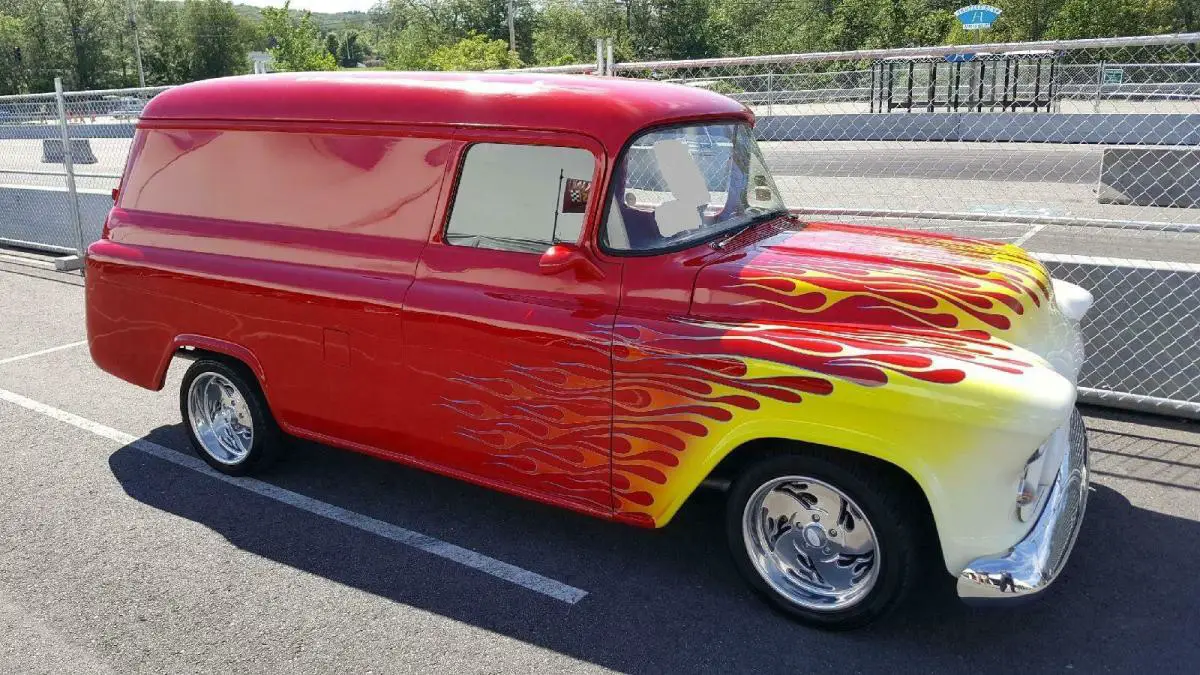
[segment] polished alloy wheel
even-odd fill
[[[768,481],[756,489],[746,503],[742,520],[744,542],[752,564],[771,588],[796,606],[815,611],[835,611],[853,606],[869,594],[878,579],[880,559],[875,531],[857,504],[844,493],[829,484],[805,476],[783,476]]]
[[[254,439],[253,420],[245,398],[235,385],[224,375],[212,371],[202,373],[193,380],[187,394],[188,417],[195,437],[206,453],[222,464],[234,465],[244,461],[251,451]]]

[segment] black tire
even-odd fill
[[[271,413],[257,380],[249,369],[237,362],[206,358],[195,361],[188,369],[181,384],[179,402],[181,414],[187,435],[196,453],[214,469],[228,475],[239,476],[262,470],[278,459],[282,449],[282,435]],[[251,421],[253,436],[249,450],[244,457],[234,461],[223,461],[208,451],[198,437],[189,407],[189,392],[196,379],[210,373],[219,375],[233,384],[245,401]]]
[[[728,542],[736,567],[747,582],[775,608],[803,624],[820,629],[836,631],[859,628],[883,616],[896,607],[923,576],[923,561],[929,558],[926,540],[925,511],[914,503],[911,490],[891,473],[874,465],[871,461],[848,453],[818,453],[809,454],[785,454],[750,464],[733,482],[727,503],[726,528]],[[816,479],[842,492],[858,505],[874,531],[878,557],[878,571],[873,587],[850,606],[838,609],[812,609],[798,604],[769,585],[752,561],[743,532],[744,511],[754,492],[774,479],[786,476],[800,476]]]

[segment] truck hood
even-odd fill
[[[800,223],[787,218],[755,227],[727,242],[723,255],[703,266],[696,279],[691,314],[696,318],[764,323],[794,322],[928,330],[981,331],[1044,356],[1049,335],[1062,318],[1052,300],[1051,280],[1044,266],[1014,245],[900,230],[827,223]]]

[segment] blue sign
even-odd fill
[[[952,63],[963,62],[969,62],[975,58],[975,53],[959,53],[957,54],[949,54],[945,56],[945,60]]]
[[[984,4],[977,4],[958,9],[955,14],[962,24],[964,30],[977,30],[990,28],[1003,11],[999,8]]]

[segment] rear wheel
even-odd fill
[[[921,528],[916,526],[918,515],[902,486],[889,474],[852,455],[835,459],[823,456],[785,455],[751,465],[733,484],[727,508],[727,534],[731,551],[740,572],[772,605],[807,625],[839,631],[865,625],[891,610],[921,575]]]
[[[231,475],[242,475],[264,467],[274,460],[279,451],[280,434],[256,380],[246,367],[212,359],[202,359],[193,363],[184,376],[180,392],[180,409],[191,443],[203,459],[216,470]]]

